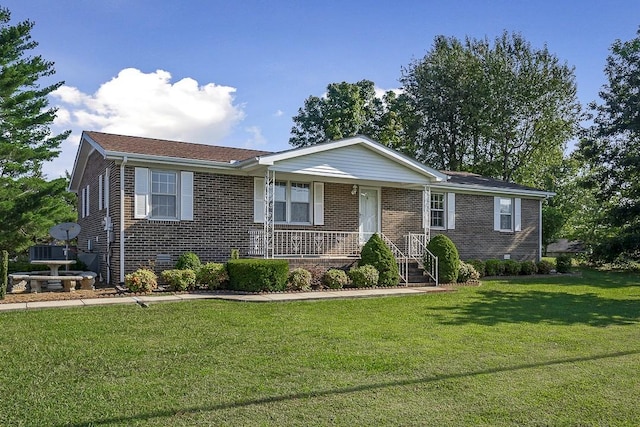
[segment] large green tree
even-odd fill
[[[603,229],[594,245],[594,256],[601,260],[610,261],[618,257],[640,260],[640,46],[640,28],[635,38],[628,41],[617,40],[612,44],[605,71],[608,82],[600,92],[601,103],[594,103],[590,106],[594,115],[593,125],[588,129],[580,143],[579,152],[585,162],[585,187],[595,190],[595,196],[600,212],[598,224]]]
[[[47,96],[63,84],[62,82],[40,86],[39,81],[54,74],[53,63],[45,60],[40,56],[29,56],[28,52],[36,47],[37,43],[31,39],[32,21],[24,21],[11,26],[9,9],[0,8],[0,216],[2,223],[0,230],[0,249],[5,249],[14,254],[22,252],[30,245],[46,238],[48,228],[57,222],[74,218],[71,198],[66,192],[66,178],[46,182],[42,172],[42,163],[58,156],[60,143],[68,136],[69,132],[52,136],[50,128],[57,110],[49,107]]]
[[[325,95],[321,97],[311,96],[304,101],[304,106],[298,110],[298,114],[293,117],[294,125],[291,131],[290,144],[296,147],[306,146],[328,141],[342,139],[360,134],[368,136],[384,144],[392,146],[401,145],[402,138],[405,127],[404,121],[408,116],[401,110],[407,106],[403,99],[390,90],[379,98],[376,93],[374,83],[368,80],[363,80],[355,83],[342,82],[329,84]]]
[[[415,156],[431,165],[442,169],[471,171],[501,179],[531,185],[541,185],[546,174],[562,162],[565,145],[575,134],[580,111],[573,70],[545,48],[535,49],[520,35],[505,32],[491,43],[486,39],[467,39],[463,42],[454,38],[436,37],[433,47],[423,59],[414,61],[402,71],[402,89],[410,101],[419,120],[419,127],[415,133]]]

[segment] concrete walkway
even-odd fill
[[[446,288],[430,286],[431,287],[388,288],[362,289],[353,289],[334,291],[301,292],[285,293],[261,294],[211,293],[190,293],[170,295],[124,296],[83,299],[78,299],[0,304],[0,311],[71,307],[117,304],[152,304],[158,302],[164,302],[206,299],[212,299],[248,302],[279,302],[305,300],[344,299],[390,296],[415,295],[436,292],[445,292],[451,290]]]

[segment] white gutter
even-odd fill
[[[128,160],[127,156],[124,156],[123,160],[120,166],[120,273],[119,282],[124,284],[125,278],[125,261],[124,263],[125,255],[125,197],[125,166]]]
[[[542,219],[543,211],[542,213],[543,206],[543,202],[542,198],[539,202],[539,255],[538,260],[539,262],[542,258]]]
[[[557,193],[537,190],[530,190],[499,187],[493,187],[476,185],[464,184],[435,183],[431,185],[432,190],[436,190],[447,191],[456,190],[456,193],[468,193],[472,194],[481,193],[487,193],[499,195],[519,195],[545,199],[553,196]]]

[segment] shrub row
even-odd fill
[[[570,256],[567,261],[558,257],[556,265],[546,260],[542,260],[536,263],[535,261],[523,261],[491,259],[485,261],[477,260],[471,260],[466,263],[472,265],[479,274],[480,277],[489,276],[511,276],[520,275],[549,274],[554,269],[560,273],[567,273],[570,271],[571,261]]]

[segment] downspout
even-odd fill
[[[125,255],[125,205],[124,207],[125,199],[125,166],[128,160],[129,159],[125,156],[120,166],[120,273],[119,282],[124,284],[125,278],[125,261],[124,263]]]
[[[110,217],[110,169],[106,167],[105,171],[104,188],[104,195],[103,195],[105,202],[106,214],[105,218],[106,240],[106,283],[111,284],[111,241],[112,229],[109,229]]]

